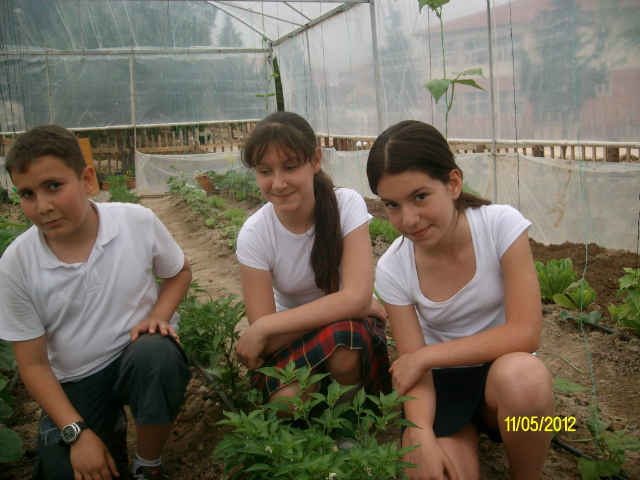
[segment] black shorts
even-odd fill
[[[480,413],[479,408],[484,398],[486,379],[493,361],[482,365],[469,367],[432,369],[436,398],[436,409],[433,429],[436,437],[444,437],[452,435],[460,431],[470,422],[475,423],[479,432],[485,432],[491,440],[497,443],[502,443],[501,433],[485,424]],[[405,428],[401,429],[403,436]]]
[[[172,422],[177,417],[191,374],[184,351],[171,336],[164,337],[157,333],[142,335],[133,343],[126,346],[119,357],[105,368],[86,378],[60,384],[73,406],[91,429],[105,444],[116,462],[119,472],[126,476],[128,465],[126,438],[126,418],[123,411],[123,405],[129,405],[137,425],[162,425]],[[34,479],[74,480],[73,471],[70,461],[70,447],[60,440],[60,431],[44,410],[40,418],[37,446],[38,459],[33,474]]]

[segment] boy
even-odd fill
[[[126,425],[121,406],[129,404],[137,427],[137,449],[132,469],[133,479],[165,479],[160,456],[179,409],[191,374],[176,332],[179,316],[174,312],[192,282],[189,261],[153,212],[138,205],[114,203],[95,204],[86,197],[92,191],[95,175],[86,163],[75,135],[57,125],[38,126],[19,137],[7,156],[6,167],[17,190],[24,214],[35,225],[12,243],[0,260],[0,337],[11,341],[24,385],[42,408],[37,445],[38,459],[33,478],[66,480],[109,479],[121,476],[127,469]],[[164,279],[159,289],[152,272]]]

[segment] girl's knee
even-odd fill
[[[529,410],[533,412],[543,410],[553,404],[553,387],[550,372],[540,359],[528,353],[519,352],[506,355],[496,360],[490,370],[487,380],[487,394],[493,393],[498,403],[508,407],[525,413]]]
[[[361,363],[360,350],[352,349],[340,346],[335,349],[331,355],[327,358],[326,363],[327,368],[332,375],[350,375],[355,372],[359,372],[361,368]]]

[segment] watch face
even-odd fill
[[[73,442],[76,438],[77,436],[77,432],[76,428],[74,424],[71,424],[64,427],[61,433],[61,437],[62,439],[65,443],[69,443]]]

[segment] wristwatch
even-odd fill
[[[61,433],[61,437],[62,441],[69,445],[77,441],[78,438],[81,431],[88,428],[85,422],[79,421],[67,425],[62,429]]]

